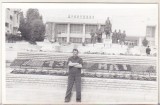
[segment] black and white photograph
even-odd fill
[[[2,74],[2,100],[4,104],[158,104],[158,78],[157,74],[158,56],[158,4],[124,4],[122,3],[116,4],[98,3],[2,3],[2,47],[3,51]]]

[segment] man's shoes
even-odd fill
[[[81,102],[81,100],[76,100],[76,102]]]
[[[70,100],[69,99],[65,99],[65,102],[70,102]]]

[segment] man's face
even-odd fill
[[[73,56],[76,56],[74,57],[78,56],[78,52],[77,51],[73,51]]]

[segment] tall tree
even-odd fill
[[[45,26],[42,19],[43,19],[41,15],[39,13],[38,9],[28,9],[26,16],[26,29],[28,33],[27,34],[27,39],[28,39],[32,42],[38,41],[42,41],[44,38],[45,30]]]
[[[19,31],[21,32],[22,38],[26,39],[27,34],[26,27],[25,19],[22,11],[20,14],[20,20]]]
[[[28,9],[26,16],[27,20],[26,19],[27,23],[32,23],[34,21],[32,20],[38,19],[42,18],[41,17],[39,13],[39,11],[40,10],[36,9],[30,8],[32,9]]]
[[[34,23],[31,23],[32,30],[31,31],[31,35],[32,41],[43,41],[44,40],[45,28],[44,24],[43,23],[40,19],[37,19],[32,22]]]
[[[142,42],[143,46],[147,47],[145,46],[147,46],[149,42],[146,38],[146,36]]]

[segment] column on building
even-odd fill
[[[139,39],[138,43],[139,41],[138,46],[142,46],[142,39],[143,38],[139,37]]]
[[[100,23],[99,25],[98,23],[98,29],[102,28],[101,27]]]
[[[85,24],[83,24],[83,32],[82,39],[82,43],[86,42],[85,41]]]
[[[67,43],[71,42],[70,41],[70,23],[68,23],[67,28]]]
[[[51,22],[51,37],[52,35],[51,39],[52,41],[56,41],[57,39],[57,37],[55,33],[55,23]]]

